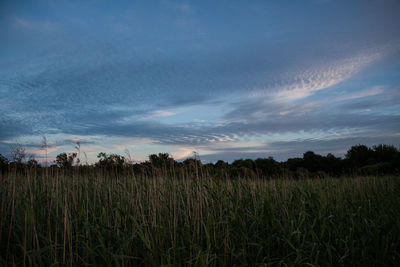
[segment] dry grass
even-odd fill
[[[160,177],[106,177],[94,172],[78,177],[65,176],[62,172],[51,173],[46,177],[36,177],[31,171],[23,175],[11,174],[1,178],[0,193],[0,237],[1,265],[8,266],[92,265],[101,266],[113,266],[208,265],[214,266],[251,265],[331,265],[394,265],[400,261],[400,177],[366,177],[314,180],[231,180],[212,178],[191,179]]]

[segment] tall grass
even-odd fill
[[[72,177],[59,172],[37,177],[30,171],[24,175],[12,174],[1,177],[0,192],[0,236],[1,266],[49,266],[53,265],[72,266],[135,266],[190,265],[199,266],[294,265],[327,266],[350,265],[397,265],[400,261],[400,177],[366,177],[312,180],[264,180],[211,178],[125,177],[116,178],[94,173]]]

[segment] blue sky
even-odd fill
[[[0,1],[0,154],[9,155],[12,144],[20,143],[40,160],[45,153],[39,147],[43,135],[49,140],[49,157],[54,158],[58,153],[74,151],[74,142],[79,140],[89,162],[93,162],[100,151],[123,154],[127,148],[136,160],[145,160],[150,153],[167,152],[179,160],[197,151],[203,161],[228,160],[274,156],[278,161],[297,156],[308,150],[323,154],[330,152],[342,157],[349,147],[356,144],[400,144],[400,15],[400,2],[394,0],[352,1],[311,0],[307,1],[85,1]]]

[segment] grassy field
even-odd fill
[[[47,177],[36,177],[28,172],[24,175],[6,175],[0,178],[0,246],[2,266],[46,266],[55,265],[78,266],[168,266],[172,265],[251,266],[269,265],[348,266],[390,266],[400,263],[400,177],[369,177],[292,180],[261,180],[239,179],[233,180],[204,178],[198,179],[127,177],[112,178],[92,173],[81,177],[64,177],[61,172],[51,174]]]

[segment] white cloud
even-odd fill
[[[341,60],[319,67],[305,71],[295,76],[293,82],[280,88],[274,95],[274,100],[280,102],[292,102],[312,95],[317,91],[326,89],[350,78],[371,63],[381,58],[381,52],[375,52],[375,53],[359,55]]]
[[[369,51],[369,50],[350,57],[339,59],[326,63],[317,65],[302,71],[284,75],[281,79],[280,85],[276,87],[269,86],[261,90],[256,90],[252,92],[251,97],[256,98],[267,97],[269,101],[277,103],[290,103],[310,96],[314,94],[318,91],[327,89],[344,81],[352,77],[367,66],[381,58],[387,52],[386,49],[376,49]]]
[[[128,124],[136,122],[142,120],[146,120],[160,118],[172,116],[178,114],[178,112],[174,112],[165,110],[156,110],[147,113],[143,115],[133,115],[124,117],[120,120],[118,122],[122,124]]]
[[[36,155],[46,155],[46,153],[49,154],[53,152],[57,151],[62,147],[58,146],[54,146],[52,147],[48,147],[47,149],[47,153],[45,149],[36,149],[28,150],[28,153]]]
[[[373,87],[363,90],[348,94],[337,97],[331,100],[335,102],[350,100],[357,99],[370,96],[378,95],[383,93],[384,91],[384,87],[382,86],[373,86]]]
[[[177,151],[172,153],[171,155],[174,159],[178,160],[187,158],[194,152],[192,151],[196,151],[196,149],[191,147],[182,147]]]
[[[163,117],[167,117],[172,116],[177,114],[174,112],[162,110],[156,110],[141,118],[144,119],[149,119]]]

